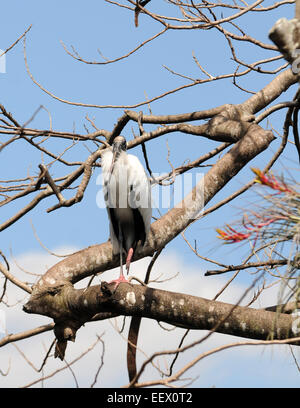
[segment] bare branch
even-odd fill
[[[6,269],[0,262],[0,272],[11,282],[28,293],[31,293],[32,291],[30,287],[26,284],[18,279],[11,273],[10,273],[8,269]]]
[[[26,36],[26,35],[32,27],[32,23],[19,38],[10,46],[4,51],[0,54],[0,58],[11,50],[22,38]]]
[[[165,33],[168,29],[166,26],[165,28],[156,34],[152,36],[146,40],[142,42],[137,46],[133,49],[127,53],[119,57],[112,59],[106,59],[105,57],[105,61],[89,61],[85,59],[78,54],[73,47],[73,53],[70,52],[67,48],[63,41],[60,41],[66,53],[76,60],[80,62],[82,62],[89,65],[104,65],[113,63],[128,58],[128,57],[136,52],[144,46]]]

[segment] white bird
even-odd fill
[[[149,233],[152,214],[151,201],[151,186],[145,170],[138,158],[136,156],[126,153],[127,147],[126,140],[122,135],[115,138],[111,149],[107,149],[103,152],[101,162],[104,186],[104,195],[110,223],[110,237],[114,254],[120,253],[120,275],[118,279],[113,281],[117,287],[120,282],[128,282],[124,276],[123,271],[123,252],[126,256],[126,269],[128,274],[132,258],[138,244],[143,246]]]

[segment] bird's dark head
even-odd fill
[[[127,146],[126,139],[122,136],[117,136],[114,140],[112,145],[113,149],[113,156],[110,171],[111,175],[112,174],[114,167],[115,163],[120,155],[121,152],[125,152],[127,150]]]
[[[113,144],[113,152],[117,152],[126,151],[127,147],[127,145],[125,137],[121,136],[118,136],[114,139]]]

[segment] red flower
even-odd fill
[[[257,239],[259,231],[263,228],[278,220],[287,219],[286,217],[282,216],[275,216],[272,218],[267,218],[257,215],[257,218],[262,220],[258,223],[254,223],[253,221],[248,220],[246,225],[244,219],[242,223],[247,232],[239,232],[234,229],[230,225],[226,224],[225,230],[217,229],[215,230],[220,234],[216,237],[228,242],[229,243],[234,243],[242,241],[249,238],[253,234],[255,234],[255,243]],[[248,226],[249,223],[252,227]],[[246,216],[247,220],[249,218]]]
[[[224,231],[220,229],[216,229],[216,230],[219,234],[218,238],[227,241],[231,241],[231,243],[234,243],[242,241],[248,238],[251,234],[252,233],[242,233],[235,230],[231,227],[228,225],[226,225],[225,230],[226,231]]]
[[[263,185],[269,186],[271,188],[280,192],[295,194],[295,191],[291,189],[283,182],[278,181],[274,175],[265,174],[260,170],[256,168],[252,168],[251,170],[255,173],[257,177],[255,181]]]

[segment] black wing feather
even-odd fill
[[[141,245],[144,245],[146,237],[146,234],[144,221],[139,209],[132,209],[133,213],[135,227],[135,231],[136,239],[135,246],[136,246],[138,241],[141,241]]]
[[[115,214],[114,209],[109,207],[110,208],[108,208],[112,225],[114,233],[118,241],[119,239],[119,225]]]

